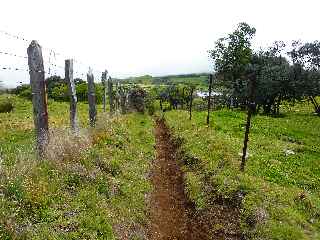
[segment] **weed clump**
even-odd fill
[[[0,102],[0,113],[7,113],[11,112],[14,108],[14,106],[12,102],[8,99],[7,99],[2,102]]]

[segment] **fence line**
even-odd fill
[[[64,70],[64,66],[62,66],[58,64],[52,63],[51,55],[52,56],[53,54],[56,63],[58,61],[57,60],[56,56],[60,56],[63,58],[63,62],[66,59],[73,59],[74,63],[80,64],[84,66],[88,69],[89,67],[93,70],[92,71],[100,75],[103,71],[96,67],[91,64],[87,64],[73,57],[73,58],[68,57],[52,48],[48,48],[48,47],[41,45],[42,49],[44,49],[48,50],[49,54],[49,59],[48,61],[44,60],[43,62],[49,65],[47,73],[51,76],[52,76],[52,70],[51,66],[53,66],[62,69],[60,70]],[[23,34],[14,34],[4,30],[0,30],[0,34],[4,35],[11,38],[25,42],[29,43],[33,40],[28,39],[23,36]],[[15,57],[26,59],[29,57],[25,56],[24,56],[6,51],[0,50],[0,54]],[[82,76],[84,76],[87,74],[83,73],[79,74],[78,72],[74,72]],[[8,69],[13,69],[16,67],[8,67]],[[55,75],[57,75],[55,70]]]

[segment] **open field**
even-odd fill
[[[320,134],[318,130],[320,126],[320,117],[310,114],[311,110],[308,105],[300,105],[290,110],[284,109],[284,117],[273,118],[268,116],[258,116],[254,117],[249,144],[249,154],[245,173],[241,173],[239,170],[243,141],[245,113],[236,111],[222,110],[213,112],[210,127],[205,124],[206,112],[194,112],[192,121],[188,121],[188,114],[184,111],[174,111],[166,113],[166,118],[173,132],[182,142],[181,150],[186,180],[186,191],[199,209],[209,209],[215,201],[222,200],[241,209],[241,227],[244,234],[251,239],[318,239],[320,228],[320,193],[319,189],[320,181],[320,169],[319,165],[320,155]]]
[[[154,136],[154,121],[146,114],[131,113],[112,117],[101,112],[102,106],[98,105],[98,123],[94,129],[88,127],[88,105],[80,102],[78,108],[81,130],[79,136],[75,137],[69,131],[69,103],[49,101],[49,116],[51,139],[47,158],[38,161],[34,152],[34,138],[31,102],[20,97],[2,95],[0,98],[9,97],[15,106],[13,113],[0,113],[0,137],[1,167],[0,190],[0,239],[151,239],[157,239],[158,235],[151,232],[158,227],[149,222],[159,214],[171,215],[174,211],[167,212],[165,205],[157,205],[166,186],[172,186],[178,197],[176,204],[181,208],[180,200],[187,210],[185,225],[192,239],[203,239],[192,230],[201,229],[201,235],[209,239],[214,236],[224,239],[240,239],[240,234],[250,239],[318,239],[320,230],[320,177],[319,161],[320,157],[320,118],[312,114],[312,107],[306,103],[291,107],[282,107],[280,118],[261,115],[254,116],[249,143],[249,155],[245,172],[239,170],[244,130],[245,112],[222,109],[213,112],[209,128],[205,123],[206,111],[194,111],[192,120],[188,121],[188,113],[183,110],[168,111],[163,115],[168,128],[162,126],[161,134]],[[157,173],[154,159],[169,158],[163,167],[172,173],[165,175],[163,171],[150,176],[150,171]],[[164,224],[160,229],[169,234],[175,232]],[[174,177],[183,174],[183,179],[177,183]],[[151,186],[156,183],[164,184],[158,188]],[[164,199],[171,201],[168,193]],[[159,145],[155,148],[156,138]]]

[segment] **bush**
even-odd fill
[[[51,97],[56,101],[67,101],[69,100],[68,89],[67,85],[65,84],[61,84],[59,85],[55,85],[57,86],[53,87],[51,94]]]
[[[145,103],[146,101],[146,107],[149,115],[152,116],[154,115],[156,109],[155,104],[155,98],[154,98],[148,94],[148,98],[147,96]]]
[[[131,90],[130,91],[128,96],[130,107],[130,108],[137,111],[138,112],[144,113],[145,109],[145,99],[147,95],[146,91],[140,87],[136,87]]]
[[[24,98],[31,100],[32,98],[31,86],[27,84],[23,84],[16,87],[16,88],[12,90],[12,93]]]
[[[0,113],[8,113],[12,111],[14,107],[13,104],[8,100],[3,101],[5,102],[0,102]]]

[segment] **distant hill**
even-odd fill
[[[209,73],[190,73],[192,74],[188,74],[170,75],[154,77],[150,75],[146,75],[137,77],[132,77],[124,79],[120,80],[125,83],[148,84],[163,84],[167,85],[174,84],[188,84],[203,85],[207,85],[208,77]]]

